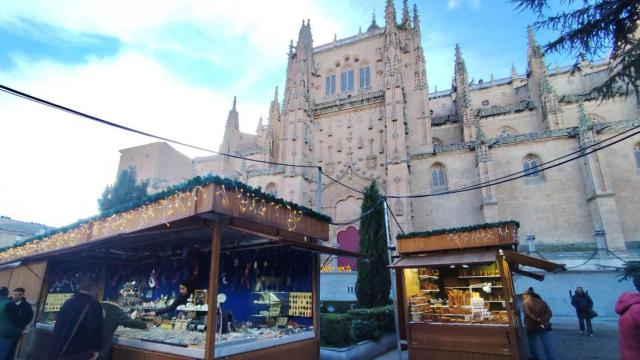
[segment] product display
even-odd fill
[[[73,293],[53,293],[47,295],[45,302],[44,311],[47,312],[59,312],[61,307],[65,301],[73,297]]]
[[[472,266],[460,265],[460,270],[454,267],[440,268],[427,268],[405,269],[405,273],[410,319],[414,322],[443,323],[463,323],[504,324],[508,322],[505,299],[503,293],[501,275],[496,263],[484,265]]]
[[[313,312],[313,308],[312,293],[308,292],[303,293],[297,292],[290,292],[289,295],[289,315],[291,316],[312,317]]]

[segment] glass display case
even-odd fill
[[[410,321],[418,323],[453,323],[476,324],[508,324],[506,300],[503,290],[503,281],[497,263],[477,265],[454,265],[443,267],[425,267],[404,269],[406,293],[406,303],[409,307]]]

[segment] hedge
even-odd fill
[[[320,301],[320,313],[336,313],[343,314],[352,309],[356,307],[356,301]]]
[[[358,309],[354,309],[347,311],[347,314],[351,316],[355,319],[362,320],[371,321],[376,324],[376,328],[383,332],[390,332],[394,331],[395,327],[395,323],[394,310],[393,305],[386,305],[388,306],[374,308],[364,309],[365,308]]]
[[[353,344],[354,340],[351,335],[352,320],[353,320],[352,316],[345,314],[328,314],[320,313],[320,334],[321,346],[342,347]]]

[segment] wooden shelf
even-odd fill
[[[436,289],[422,290],[422,289],[419,291],[424,292],[439,292],[440,290],[441,289]]]
[[[421,279],[439,279],[439,277],[438,276],[426,275],[419,275],[418,278]]]
[[[458,279],[476,278],[499,278],[502,276],[500,275],[488,275],[484,276],[480,275],[481,276],[458,276]]]
[[[443,288],[448,289],[446,288],[453,289],[469,289],[469,286],[446,286]]]

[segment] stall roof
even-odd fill
[[[429,253],[422,255],[404,256],[394,262],[390,267],[397,268],[409,268],[425,266],[434,266],[456,264],[470,264],[487,263],[496,261],[498,255],[503,255],[506,261],[510,263],[537,268],[551,272],[566,271],[564,265],[520,254],[510,250],[498,249],[468,249],[470,250],[447,251]]]
[[[562,271],[566,271],[565,265],[552,262],[545,260],[532,257],[525,255],[509,250],[501,250],[505,257],[506,261],[512,263],[531,267],[556,273]]]
[[[493,249],[472,249],[474,250],[450,251],[446,251],[421,255],[410,256],[402,257],[394,262],[390,267],[397,268],[408,268],[424,266],[433,266],[455,264],[467,264],[488,263],[496,261],[497,250]]]
[[[121,236],[153,230],[169,229],[178,222],[195,219],[232,219],[242,220],[242,228],[253,229],[273,235],[303,241],[314,239],[327,241],[328,237],[328,228],[331,218],[300,205],[281,199],[238,181],[213,175],[203,176],[199,176],[159,193],[154,194],[139,202],[116,209],[108,213],[99,215],[13,245],[0,250],[0,264],[49,254],[64,249],[70,249]]]

